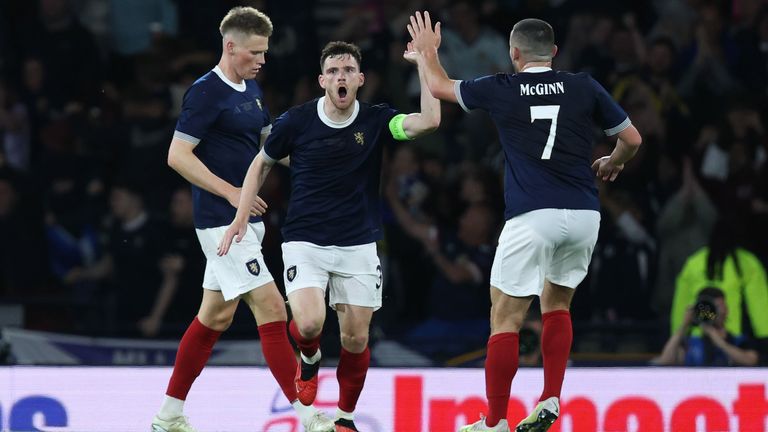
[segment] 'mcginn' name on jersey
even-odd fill
[[[520,84],[520,96],[540,95],[544,95],[561,94],[565,93],[565,84],[561,81],[559,82],[552,83],[524,84]]]

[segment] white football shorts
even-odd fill
[[[291,241],[282,244],[285,269],[284,277],[286,294],[305,288],[314,287],[324,289],[329,288],[329,304],[333,309],[338,304],[346,304],[380,309],[382,300],[382,272],[375,243],[351,246],[320,246],[309,242]]]
[[[265,232],[265,227],[262,221],[248,224],[248,231],[240,243],[233,241],[228,253],[223,256],[218,256],[217,252],[218,246],[228,226],[215,227],[196,230],[201,247],[207,260],[203,283],[203,288],[214,291],[221,291],[225,300],[232,300],[245,293],[273,281],[273,277],[266,266],[263,257],[261,247]]]
[[[506,222],[501,234],[491,270],[491,285],[508,295],[518,297],[542,294],[545,279],[555,284],[575,288],[586,276],[598,235],[600,222],[600,213],[593,210],[549,209],[539,209],[513,217]]]

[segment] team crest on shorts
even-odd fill
[[[286,270],[286,276],[289,282],[292,282],[295,278],[297,274],[297,270],[295,265],[290,267]]]
[[[377,275],[378,277],[376,285],[376,289],[377,289],[381,288],[383,280],[382,271],[381,265],[377,265]]]
[[[247,262],[246,265],[247,269],[252,275],[257,276],[260,274],[260,265],[257,259],[253,259],[253,260]]]

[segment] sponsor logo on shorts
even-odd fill
[[[297,269],[295,265],[290,267],[286,270],[286,276],[289,282],[292,282],[295,278],[297,274]]]
[[[247,269],[252,275],[257,276],[260,274],[260,265],[257,259],[253,259],[253,260],[247,262],[246,265]]]
[[[376,285],[376,289],[377,289],[381,288],[383,280],[382,270],[381,265],[377,265],[377,270],[376,268],[378,278],[377,281]]]

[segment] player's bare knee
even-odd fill
[[[233,315],[227,312],[222,311],[215,314],[205,315],[199,315],[198,319],[200,320],[202,324],[211,329],[217,331],[221,332],[225,331],[229,328],[232,323],[233,319]]]
[[[287,313],[284,302],[281,298],[271,299],[260,302],[248,302],[250,308],[257,321],[269,322],[280,321],[287,321]]]
[[[525,310],[510,310],[499,307],[492,307],[491,316],[491,321],[492,333],[517,332],[521,329],[525,318]]]
[[[341,344],[344,349],[350,352],[355,353],[359,353],[364,351],[368,343],[369,338],[367,333],[349,333],[341,332]]]
[[[315,318],[307,320],[296,320],[298,330],[301,335],[306,338],[315,338],[321,334],[323,326],[323,320],[319,318]]]
[[[287,312],[284,303],[279,302],[269,305],[267,312],[270,318],[274,321],[287,321]]]

